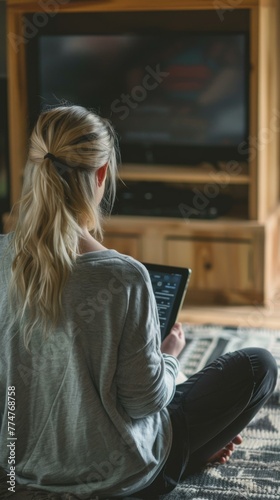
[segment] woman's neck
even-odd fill
[[[96,251],[104,250],[108,249],[105,247],[93,237],[90,234],[87,229],[85,230],[84,231],[84,238],[80,238],[79,247],[79,252],[81,255],[85,253]]]

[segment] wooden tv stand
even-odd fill
[[[26,71],[25,55],[28,41],[23,32],[23,21],[27,18],[36,27],[39,11],[46,20],[54,18],[58,26],[61,14],[73,14],[75,21],[78,14],[114,14],[116,22],[123,16],[138,16],[140,21],[176,25],[184,17],[187,30],[196,22],[200,27],[210,22],[218,30],[233,29],[246,25],[250,40],[250,98],[249,135],[250,161],[238,165],[238,171],[230,170],[228,164],[221,165],[219,172],[210,164],[201,164],[198,168],[169,166],[123,165],[120,171],[123,181],[160,181],[171,185],[178,184],[191,188],[195,187],[206,197],[210,186],[231,195],[236,202],[235,208],[226,216],[211,220],[178,219],[157,217],[113,216],[105,221],[105,244],[140,260],[192,267],[193,271],[188,296],[188,302],[198,303],[245,304],[263,304],[268,302],[279,286],[280,276],[280,216],[279,201],[280,181],[279,132],[280,128],[279,71],[278,51],[280,40],[280,4],[272,0],[245,0],[236,3],[235,9],[230,1],[218,2],[211,0],[116,0],[101,1],[56,0],[56,11],[52,2],[48,2],[7,0],[10,152],[11,196],[13,205],[19,198],[26,155],[28,106],[27,95],[28,75]],[[222,10],[217,10],[217,4],[222,5]],[[6,218],[6,230],[10,229]]]

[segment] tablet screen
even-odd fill
[[[162,340],[169,334],[172,327],[176,321],[178,314],[183,302],[191,272],[189,268],[184,268],[154,264],[143,263],[149,272],[153,289],[155,295],[159,316]]]

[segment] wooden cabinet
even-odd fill
[[[214,290],[249,289],[253,288],[254,282],[252,268],[252,246],[250,242],[240,242],[221,240],[219,241],[194,238],[167,238],[166,243],[166,260],[169,265],[178,265],[183,267],[190,266],[193,271],[191,288]]]
[[[141,261],[186,267],[190,267],[192,272],[187,299],[188,303],[258,304],[263,302],[264,280],[264,258],[263,245],[264,239],[263,228],[259,225],[246,222],[240,223],[228,222],[213,223],[202,222],[191,225],[170,219],[160,220],[153,219],[149,226],[144,219],[126,218],[125,225],[122,217],[116,217],[106,220],[104,245],[112,246],[119,251],[129,254]]]
[[[247,30],[249,43],[249,133],[248,142],[242,146],[249,151],[249,159],[242,162],[221,164],[218,170],[208,162],[198,166],[150,165],[123,164],[119,173],[126,183],[145,181],[184,186],[203,195],[206,200],[212,188],[217,192],[230,194],[235,201],[234,207],[226,216],[210,221],[190,220],[184,206],[182,219],[145,217],[113,216],[105,221],[105,244],[140,260],[178,265],[187,265],[193,269],[189,297],[197,302],[248,303],[263,303],[268,301],[280,284],[279,219],[280,163],[279,158],[280,105],[279,88],[280,2],[273,0],[244,0],[233,7],[231,2],[220,2],[221,8],[212,0],[112,0],[96,2],[74,0],[66,2],[48,2],[7,0],[8,38],[9,104],[11,192],[12,204],[19,199],[25,160],[28,131],[26,120],[28,113],[28,73],[26,69],[26,52],[29,40],[24,23],[26,18],[32,23],[55,18],[55,26],[59,26],[60,16],[67,15],[75,22],[78,14],[90,15],[103,13],[114,16],[114,23],[121,19],[137,18],[139,23],[164,27],[184,22],[185,29],[189,29],[194,22],[209,29],[209,23],[218,30],[237,30],[241,27]]]
[[[166,262],[171,265],[188,266],[192,269],[192,278],[190,284],[190,289],[194,292],[192,297],[199,301],[204,297],[208,302],[211,294],[220,302],[237,301],[243,302],[245,294],[255,294],[255,301],[260,300],[261,296],[261,285],[262,267],[255,269],[253,256],[254,248],[251,241],[220,240],[192,238],[187,239],[181,238],[167,238],[166,245]]]

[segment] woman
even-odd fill
[[[117,171],[115,134],[110,124],[92,112],[77,106],[64,106],[42,112],[32,133],[17,224],[14,232],[0,237],[1,279],[0,285],[1,357],[1,426],[0,467],[9,472],[9,438],[15,438],[16,482],[55,492],[72,492],[80,498],[116,496],[121,497],[153,498],[170,491],[193,470],[211,460],[226,463],[235,444],[242,442],[239,434],[269,397],[275,386],[277,374],[276,362],[268,352],[260,349],[248,349],[225,355],[182,384],[175,386],[180,364],[176,357],[185,345],[182,327],[178,322],[161,347],[159,320],[149,276],[144,266],[132,258],[105,247],[100,243],[102,210],[113,201]]]

